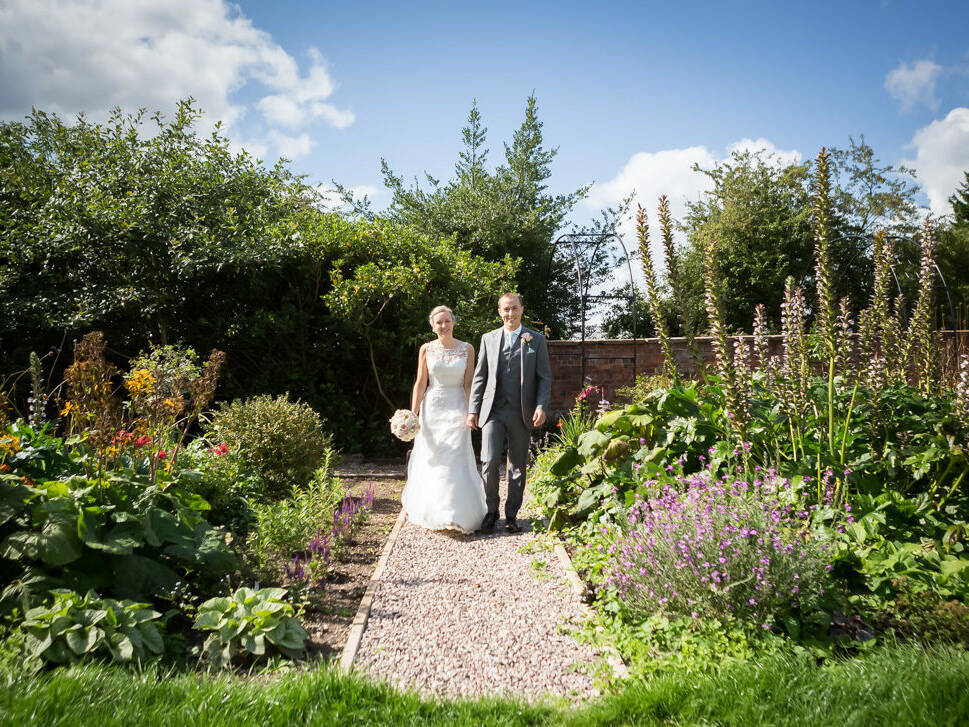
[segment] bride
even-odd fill
[[[470,534],[479,526],[487,510],[482,481],[474,461],[470,432],[466,422],[471,385],[475,364],[473,346],[453,338],[454,317],[450,307],[436,306],[428,318],[438,340],[423,344],[419,352],[418,371],[412,394],[411,410],[419,415],[420,427],[408,465],[407,480],[402,495],[402,503],[410,521],[429,529],[440,530],[449,529]]]

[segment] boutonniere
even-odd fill
[[[532,339],[532,335],[528,332],[526,331],[521,334],[521,340],[527,343],[530,343]]]

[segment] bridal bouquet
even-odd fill
[[[412,441],[416,436],[420,428],[418,416],[412,411],[408,409],[398,409],[390,420],[390,428],[392,433],[399,439],[406,442]]]

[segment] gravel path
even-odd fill
[[[561,626],[582,621],[581,605],[571,591],[553,551],[542,549],[527,527],[519,534],[506,534],[503,519],[494,533],[463,536],[430,531],[406,522],[389,557],[354,666],[398,686],[415,688],[424,693],[451,696],[498,694],[535,699],[547,694],[579,698],[593,695],[592,679],[582,667],[595,659],[590,647],[578,644]]]

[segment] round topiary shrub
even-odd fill
[[[216,438],[241,459],[245,466],[264,480],[268,496],[274,497],[288,494],[293,486],[305,485],[322,462],[331,444],[331,438],[324,430],[323,420],[311,407],[302,402],[289,400],[288,395],[279,396],[262,395],[225,404],[214,414],[209,428]]]

